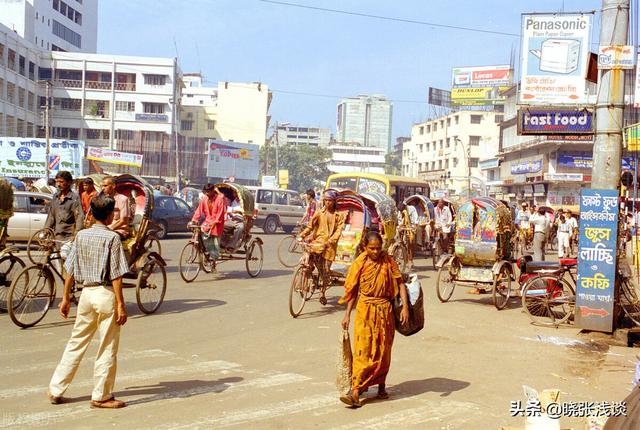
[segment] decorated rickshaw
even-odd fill
[[[447,302],[451,297],[456,285],[485,289],[492,288],[494,306],[500,310],[506,306],[511,293],[511,283],[515,281],[512,260],[511,237],[515,230],[510,212],[505,204],[490,197],[476,197],[465,203],[458,208],[456,219],[456,230],[453,256],[445,255],[438,261],[437,296],[441,302]]]
[[[4,312],[8,309],[6,300],[11,283],[16,274],[25,266],[24,262],[15,254],[18,251],[14,248],[6,246],[8,221],[13,214],[13,206],[14,200],[12,187],[10,183],[2,178],[0,178],[0,312]]]
[[[224,183],[214,185],[221,191],[230,202],[238,200],[242,209],[241,222],[244,228],[242,236],[234,250],[229,247],[233,232],[231,228],[226,227],[220,240],[220,257],[215,262],[207,258],[206,251],[199,226],[191,226],[192,237],[182,250],[179,263],[180,274],[183,280],[188,283],[194,281],[201,271],[211,273],[217,264],[227,261],[245,261],[245,268],[250,277],[256,277],[261,273],[264,259],[263,242],[260,237],[254,237],[251,233],[256,214],[254,197],[248,189],[236,183]]]
[[[114,176],[117,193],[127,196],[134,206],[130,236],[122,241],[129,267],[129,272],[123,276],[123,288],[135,288],[138,307],[143,313],[148,314],[156,312],[163,302],[167,285],[165,262],[159,254],[149,248],[148,239],[151,222],[150,218],[154,208],[153,189],[144,179],[128,174]],[[54,232],[50,229],[42,229],[35,233],[28,249],[29,257],[33,264],[23,269],[12,282],[8,297],[9,314],[14,323],[23,328],[33,326],[43,319],[55,299],[57,286],[63,283],[61,267],[64,256],[64,247],[55,237]],[[75,295],[81,287],[77,286],[73,290],[73,300],[77,302]]]
[[[410,243],[413,243],[413,248],[431,257],[434,270],[439,258],[443,251],[436,248],[434,231],[435,217],[435,208],[433,202],[423,195],[413,195],[408,197],[404,201],[404,205],[414,207],[418,217],[416,225],[412,226],[406,220],[400,230],[401,239],[408,248]]]

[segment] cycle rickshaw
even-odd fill
[[[180,274],[183,280],[188,283],[193,282],[201,271],[211,273],[217,264],[226,261],[245,261],[245,268],[250,277],[255,278],[261,273],[264,259],[263,242],[261,238],[252,236],[251,231],[255,218],[255,199],[249,190],[241,185],[233,183],[224,183],[215,185],[225,196],[230,201],[238,200],[242,209],[242,220],[244,231],[236,250],[231,249],[226,246],[230,241],[233,231],[227,227],[220,239],[220,258],[214,262],[206,257],[206,250],[201,235],[199,226],[192,226],[192,237],[184,247],[181,253],[179,263]]]
[[[11,184],[3,179],[0,179],[0,312],[7,312],[7,303],[6,301],[11,283],[18,271],[25,267],[25,262],[14,254],[18,251],[15,248],[6,246],[7,232],[8,222],[13,213],[13,190]]]
[[[158,253],[149,249],[148,238],[151,222],[150,218],[153,211],[153,189],[144,179],[132,175],[125,174],[114,177],[117,192],[126,196],[136,205],[131,225],[131,236],[122,242],[129,266],[129,272],[123,276],[123,288],[135,288],[138,307],[144,314],[151,314],[157,311],[163,302],[167,285],[165,262]],[[29,258],[35,263],[21,270],[14,280],[9,291],[8,300],[9,315],[15,324],[24,328],[33,326],[43,319],[55,299],[58,282],[62,283],[63,279],[61,268],[64,250],[60,241],[56,239],[53,230],[43,229],[35,233],[28,249]],[[77,302],[75,295],[81,288],[74,287],[72,301]]]
[[[511,284],[515,279],[512,261],[511,236],[515,230],[509,209],[500,201],[490,197],[477,197],[459,207],[456,218],[454,252],[453,256],[445,255],[438,261],[437,296],[442,303],[447,302],[451,297],[456,285],[483,289],[492,286],[494,306],[501,311],[507,305],[511,292]]]
[[[437,255],[434,240],[434,225],[435,221],[434,204],[426,197],[422,195],[413,195],[406,198],[403,203],[407,206],[412,206],[416,211],[418,217],[416,226],[405,223],[399,228],[400,234],[400,240],[404,243],[407,248],[413,243],[413,248],[411,251],[419,251],[431,257],[434,270],[441,253]],[[410,239],[413,235],[413,240]]]

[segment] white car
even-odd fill
[[[44,227],[47,218],[48,206],[52,199],[52,194],[34,192],[14,191],[14,215],[9,219],[8,226],[8,241],[13,242],[27,242],[36,231]]]

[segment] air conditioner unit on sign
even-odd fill
[[[532,54],[540,59],[539,71],[567,74],[571,73],[577,69],[579,65],[581,43],[577,40],[563,39],[547,39],[542,44],[540,50],[530,50]]]

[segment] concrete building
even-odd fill
[[[357,144],[348,145],[340,143],[329,145],[328,149],[332,152],[331,160],[327,166],[330,171],[334,173],[360,172],[385,174],[385,158],[386,150],[382,148],[361,146]]]
[[[181,72],[175,59],[165,58],[133,57],[61,52],[43,53],[38,74],[40,79],[50,81],[53,104],[51,136],[57,138],[85,140],[87,146],[107,147],[112,149],[143,154],[143,168],[140,174],[159,177],[175,175],[175,153],[176,127],[179,117],[179,100],[182,87]],[[39,130],[38,137],[44,137],[44,130]]]
[[[202,76],[198,73],[189,73],[184,76],[185,86],[182,97],[182,114],[180,128],[180,133],[187,138],[214,138],[224,140],[261,145],[265,143],[268,120],[268,111],[272,97],[267,85],[260,83],[249,83],[219,82],[217,87],[208,87],[204,85]]]
[[[469,169],[471,173],[471,189],[484,195],[487,179],[480,167],[480,159],[494,156],[498,153],[499,133],[498,123],[503,120],[503,114],[498,112],[482,111],[457,111],[445,116],[414,125],[411,134],[411,139],[403,144],[402,157],[402,171],[404,176],[419,177],[429,182],[434,196],[466,194],[468,187]]]
[[[342,99],[337,108],[337,129],[336,142],[353,142],[366,147],[374,147],[384,149],[385,152],[391,151],[392,113],[392,106],[389,100],[380,95],[358,95],[360,96]]]
[[[327,128],[312,127],[295,125],[280,125],[277,127],[278,133],[278,141],[279,145],[306,145],[323,147],[327,147],[331,140],[331,130]]]
[[[0,24],[0,136],[25,137],[36,136],[39,123],[40,125],[38,95],[40,91],[37,83],[38,75],[38,66],[40,59],[40,50],[33,44],[26,41],[4,25]]]
[[[98,0],[0,0],[0,22],[23,38],[44,50],[61,51],[73,51],[95,53],[97,49],[97,34]]]

